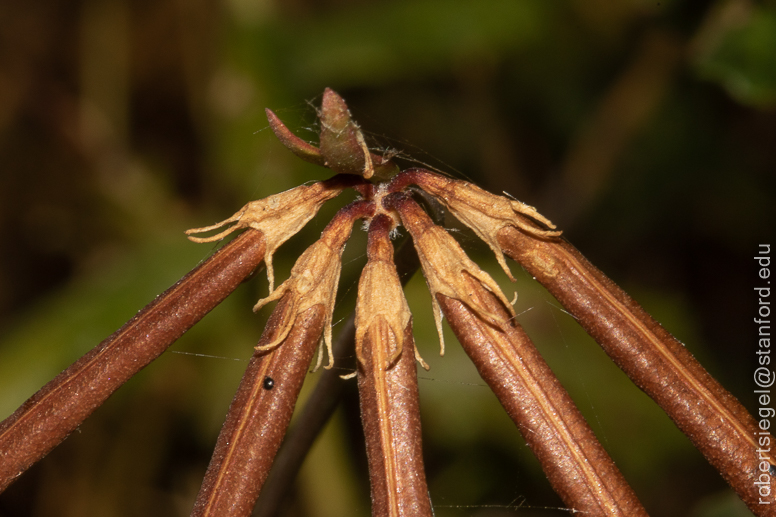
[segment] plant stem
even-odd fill
[[[255,517],[268,517],[277,515],[281,505],[288,495],[301,467],[316,439],[335,411],[343,395],[346,381],[340,377],[341,371],[338,367],[322,372],[314,390],[310,394],[286,436],[274,462],[259,499],[254,513]],[[336,364],[342,365],[344,361],[353,361],[355,328],[352,313],[337,338],[333,347]]]
[[[394,263],[394,251],[389,235],[394,225],[393,219],[381,213],[373,219],[370,225],[367,251],[368,261],[362,272],[356,309],[356,352],[358,359],[358,381],[362,422],[365,435],[371,485],[372,515],[376,517],[433,516],[424,470],[417,381],[415,364],[416,354],[412,331],[411,317]]]
[[[426,213],[407,194],[395,193],[385,197],[385,208],[396,210],[413,238],[429,288],[464,348],[473,360],[481,375],[501,401],[541,463],[553,487],[567,505],[576,510],[596,515],[646,515],[632,491],[592,432],[570,397],[515,320],[508,304],[495,282],[468,259],[456,241],[432,222]]]
[[[690,352],[612,281],[590,263],[570,244],[561,240],[545,240],[530,236],[512,227],[506,227],[500,231],[498,238],[505,253],[519,263],[555,296],[637,386],[654,399],[755,513],[763,515],[776,511],[776,486],[770,485],[765,497],[758,494],[759,459],[755,437],[758,429],[754,420],[734,396],[725,390],[695,359]],[[761,498],[768,503],[758,504]]]
[[[294,326],[281,345],[268,352],[256,352],[250,361],[221,431],[208,469],[191,516],[250,516],[257,498],[290,422],[294,407],[324,325],[326,308],[319,303],[297,316]],[[275,339],[282,323],[295,308],[290,302],[291,294],[287,294],[278,302],[258,345],[270,342]]]
[[[378,324],[370,327],[366,335],[361,354],[363,361],[359,369],[358,379],[362,419],[366,443],[370,474],[373,517],[391,516],[420,517],[433,515],[424,470],[415,355],[411,324],[407,326],[404,336],[403,350],[397,362],[386,371],[386,364],[390,360],[386,343],[387,326]]]
[[[159,356],[177,339],[232,292],[262,262],[265,247],[263,235],[259,231],[251,230],[232,241],[162,294],[130,320],[120,329],[74,363],[26,401],[20,408],[0,424],[0,492],[28,468],[47,454],[73,431],[121,385]]]
[[[333,414],[342,397],[346,381],[341,378],[338,369],[324,370],[319,380],[290,429],[277,456],[264,487],[255,512],[256,517],[268,517],[276,515],[308,453],[318,435]],[[395,254],[395,262],[402,284],[407,284],[419,267],[419,261],[411,240],[406,239]],[[347,355],[352,358],[354,349],[355,329],[354,314],[350,314],[334,344],[335,359],[340,366]],[[441,220],[443,214],[435,212],[436,217]]]
[[[647,515],[630,487],[594,435],[572,400],[536,349],[523,329],[517,323],[509,324],[509,315],[495,296],[473,280],[470,284],[473,294],[494,313],[504,315],[505,323],[497,328],[485,322],[470,308],[458,300],[441,295],[437,296],[441,307],[453,330],[482,377],[486,381],[517,426],[541,464],[554,489],[571,509],[590,515],[619,515],[624,516]]]
[[[331,317],[341,265],[341,255],[356,220],[373,213],[374,207],[367,201],[355,201],[340,210],[326,227],[320,238],[301,255],[292,269],[291,276],[270,295],[255,306],[254,311],[275,298],[278,302],[256,348],[267,353],[254,354],[227,415],[192,514],[196,516],[250,515],[285,434],[310,361],[322,333],[328,350],[331,368],[333,361],[330,338]]]

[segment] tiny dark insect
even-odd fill
[[[769,474],[772,476],[776,476],[776,465],[771,464],[769,470]]]
[[[272,378],[267,376],[263,381],[263,385],[264,389],[269,390],[271,390],[274,386],[275,382]]]

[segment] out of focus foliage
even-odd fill
[[[707,31],[705,44],[697,61],[698,71],[701,75],[719,83],[725,87],[733,97],[742,103],[765,108],[776,106],[776,10],[760,6],[755,7],[738,2],[728,2],[720,7],[718,15],[713,19],[717,23]]]
[[[223,219],[249,201],[328,174],[291,156],[271,135],[262,109],[270,106],[300,137],[316,141],[315,105],[327,85],[343,95],[375,148],[401,150],[408,164],[423,163],[469,179],[494,192],[506,191],[533,205],[563,228],[568,239],[655,315],[747,406],[755,407],[750,374],[754,368],[754,256],[760,243],[773,243],[776,148],[776,4],[765,1],[448,0],[240,0],[214,1],[49,0],[4,3],[0,17],[0,366],[0,419],[6,416],[49,379],[106,336],[213,250],[184,240],[183,230]],[[260,274],[119,392],[60,447],[0,496],[0,515],[188,515],[225,411],[269,310],[254,316],[249,308],[268,287]],[[748,515],[726,485],[654,404],[636,389],[553,301],[513,264],[519,282],[512,287],[495,266],[489,251],[463,231],[460,242],[511,292],[517,290],[520,319],[652,514],[677,516]],[[438,515],[566,515],[513,425],[456,346],[440,359],[423,281],[417,278],[408,287],[419,347],[433,369],[420,375],[425,446],[431,496]],[[368,481],[358,433],[357,397],[352,393],[306,463],[286,515],[368,515]],[[280,281],[339,205],[334,203],[276,255],[276,275]],[[363,258],[363,234],[348,249],[341,287],[344,317]]]

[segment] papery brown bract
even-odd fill
[[[436,225],[417,203],[404,194],[391,194],[385,199],[385,204],[399,212],[402,222],[412,236],[432,298],[435,322],[439,336],[442,356],[444,352],[444,340],[441,322],[442,316],[437,298],[439,294],[460,300],[479,312],[483,317],[497,325],[501,323],[502,318],[479,304],[470,294],[462,275],[467,274],[477,279],[501,301],[514,318],[514,311],[511,305],[506,299],[495,281],[467,256],[455,239],[442,228]]]
[[[339,173],[353,174],[362,176],[366,179],[385,179],[398,173],[399,169],[393,162],[380,156],[372,154],[366,144],[362,133],[358,125],[352,119],[345,101],[333,90],[326,88],[323,95],[322,103],[319,115],[321,127],[320,142],[320,152],[325,161],[325,166]]]
[[[341,267],[341,258],[344,247],[351,234],[353,222],[358,218],[368,215],[372,208],[371,202],[357,201],[340,210],[323,232],[321,238],[308,248],[298,259],[291,271],[290,277],[267,297],[259,301],[254,307],[254,311],[288,293],[293,310],[289,311],[290,316],[285,320],[275,338],[268,343],[262,344],[256,350],[269,350],[280,344],[293,326],[297,315],[316,305],[320,304],[325,307],[324,341],[329,355],[329,363],[327,369],[333,367],[333,356],[331,346],[331,329],[332,317]],[[318,366],[323,358],[319,355]]]
[[[185,231],[191,241],[199,243],[213,242],[221,239],[239,229],[252,228],[260,231],[264,236],[266,244],[265,258],[270,294],[274,289],[274,274],[272,258],[277,248],[293,236],[316,215],[323,203],[339,195],[346,186],[329,181],[315,183],[309,186],[302,185],[278,194],[272,195],[260,200],[250,202],[229,218],[210,226]],[[230,223],[236,223],[223,231],[211,237],[196,237],[192,235],[218,229]]]
[[[419,169],[404,171],[394,182],[394,188],[403,186],[410,183],[415,183],[439,201],[459,220],[474,231],[494,252],[500,265],[510,279],[514,280],[498,241],[497,234],[504,227],[513,226],[521,229],[534,236],[546,238],[558,237],[562,232],[556,230],[552,222],[537,212],[535,208],[516,200],[492,194],[468,182],[453,179]],[[521,220],[522,215],[546,225],[551,230],[545,230]]]
[[[368,250],[368,261],[362,272],[359,283],[356,310],[356,349],[359,359],[362,358],[365,335],[371,326],[380,322],[389,329],[388,341],[384,344],[390,347],[386,354],[387,358],[386,369],[395,362],[403,350],[404,334],[411,320],[411,313],[405,297],[393,259],[393,247],[388,236],[393,227],[393,220],[385,214],[380,214],[374,218],[370,226]],[[416,351],[416,358],[424,368],[429,368]]]

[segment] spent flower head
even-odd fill
[[[402,223],[411,234],[431,294],[435,321],[440,341],[442,356],[444,352],[444,343],[442,327],[442,312],[437,299],[438,294],[459,300],[478,312],[481,317],[495,325],[502,324],[504,319],[493,313],[471,296],[471,291],[468,286],[469,277],[476,279],[489,291],[497,296],[514,317],[514,311],[511,305],[506,299],[495,281],[469,258],[451,235],[443,228],[435,224],[422,208],[406,194],[396,192],[386,197],[383,204],[399,213]]]
[[[272,111],[266,110],[271,128],[284,145],[300,158],[340,173],[329,180],[297,188],[248,204],[230,218],[211,226],[189,230],[189,238],[198,243],[215,241],[240,228],[252,228],[262,232],[267,242],[266,260],[271,294],[256,304],[254,311],[287,294],[294,309],[283,323],[276,339],[261,346],[262,351],[278,346],[293,327],[296,315],[317,303],[325,306],[327,317],[323,338],[331,358],[326,368],[332,367],[331,344],[331,320],[341,268],[341,255],[355,219],[362,218],[371,223],[368,257],[359,285],[356,318],[356,347],[364,346],[366,334],[374,324],[388,330],[386,346],[390,348],[388,367],[399,357],[403,348],[404,333],[412,319],[396,271],[389,236],[399,223],[409,228],[432,298],[435,322],[443,355],[444,344],[438,295],[459,299],[493,324],[501,324],[502,320],[471,296],[467,284],[477,282],[497,297],[513,317],[515,313],[494,280],[471,260],[447,231],[433,223],[420,206],[404,192],[414,183],[437,199],[493,249],[501,265],[512,279],[495,236],[505,226],[514,226],[537,237],[553,239],[560,234],[549,221],[529,206],[512,199],[491,194],[469,183],[451,179],[424,169],[413,169],[403,172],[389,159],[371,152],[358,125],[353,121],[344,100],[329,88],[325,90],[319,115],[321,124],[320,146],[316,147],[294,135]],[[348,186],[356,189],[363,199],[340,211],[323,233],[321,239],[308,248],[297,261],[288,279],[275,289],[271,258],[276,249],[304,226],[317,212],[324,202],[335,197]],[[212,237],[196,237],[192,235],[220,228],[230,223],[236,223]],[[426,364],[416,351],[417,360],[427,369]]]

